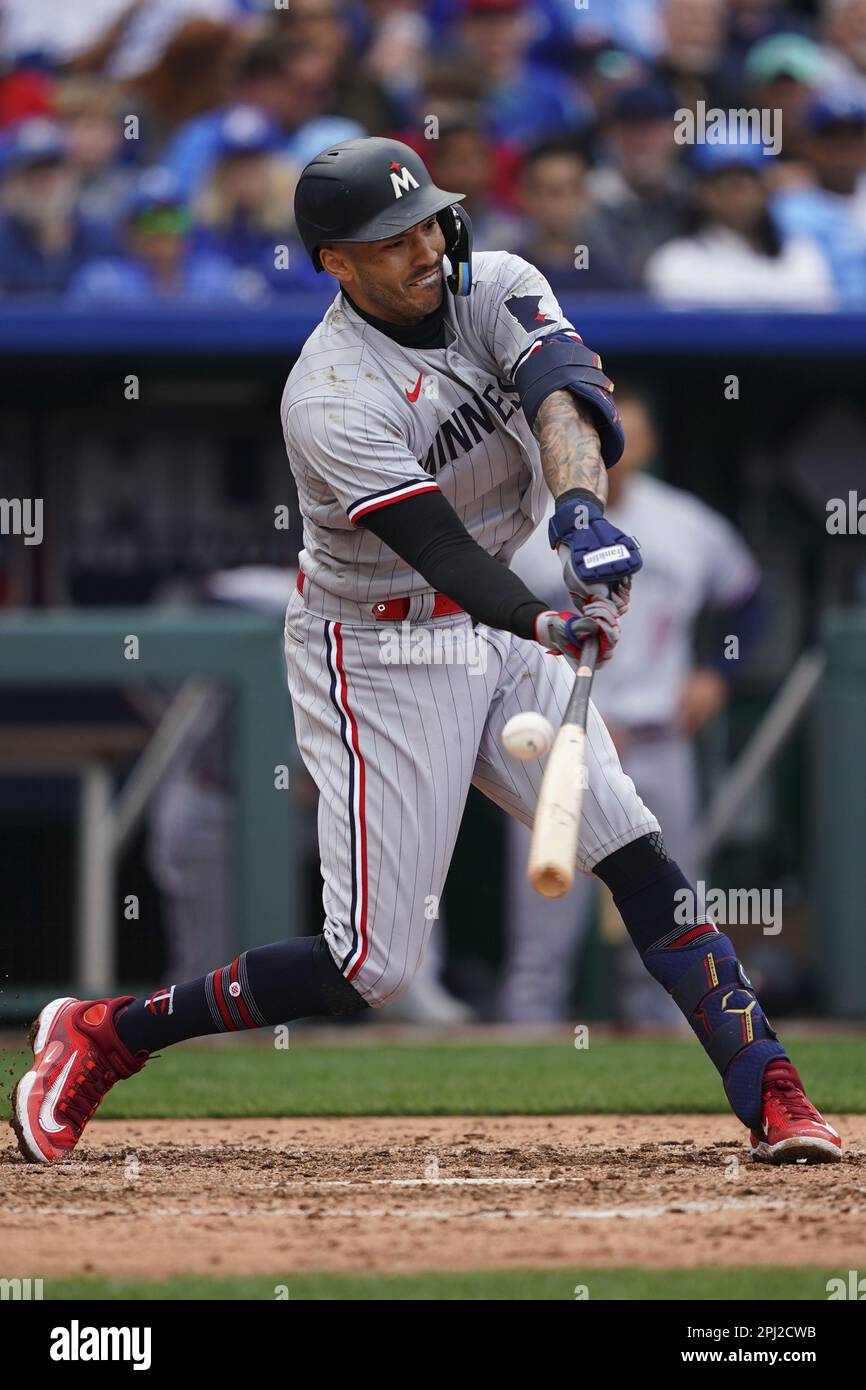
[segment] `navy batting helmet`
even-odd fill
[[[443,191],[435,185],[422,159],[407,144],[380,137],[349,139],[325,150],[304,167],[295,191],[294,206],[296,227],[317,271],[323,270],[318,249],[330,243],[371,242],[394,237],[435,214],[445,237],[447,256],[452,270],[446,280],[453,294],[468,294],[471,286],[471,223],[465,211],[456,206],[465,195]]]

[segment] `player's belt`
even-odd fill
[[[443,593],[437,592],[431,595],[396,598],[374,604],[370,611],[377,621],[389,622],[402,621],[408,617],[415,607],[417,620],[422,620],[417,611],[420,598],[426,601],[419,606],[425,607],[424,619],[460,614],[464,612],[460,605]],[[304,597],[305,574],[299,570],[297,581],[297,590]]]
[[[401,621],[407,618],[411,610],[412,600],[408,597],[393,599],[378,603],[372,607],[372,611],[374,618],[379,621]],[[458,604],[443,593],[436,592],[433,596],[433,601],[429,616],[433,618],[448,615],[459,614],[464,611]]]

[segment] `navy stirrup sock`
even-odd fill
[[[750,1129],[758,1126],[761,1115],[761,1086],[765,1065],[772,1059],[787,1056],[762,1009],[729,938],[708,921],[677,924],[676,913],[680,906],[675,894],[688,889],[693,904],[696,900],[693,888],[666,851],[659,832],[632,841],[596,865],[593,871],[610,889],[626,927],[649,972],[666,988],[682,1011],[722,1077],[726,1094],[733,1111]]]
[[[246,951],[225,966],[195,980],[161,988],[148,997],[134,1000],[115,1020],[120,1039],[133,1051],[153,1051],[180,1041],[218,1032],[252,1029],[306,1017],[347,1014],[368,1006],[358,992],[344,979],[333,960],[323,935],[292,938]]]

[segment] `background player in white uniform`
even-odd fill
[[[747,636],[756,624],[761,570],[729,522],[696,497],[640,471],[656,453],[658,442],[645,401],[639,394],[617,388],[617,399],[626,436],[625,453],[610,476],[607,518],[641,540],[642,567],[616,658],[601,669],[593,686],[594,700],[614,740],[623,766],[659,818],[667,847],[690,880],[700,872],[695,843],[701,796],[693,734],[726,703],[729,679],[748,661]],[[517,1023],[553,1022],[566,1018],[576,963],[600,884],[582,875],[567,898],[539,901],[524,873],[530,835],[513,820],[508,823],[508,948],[501,998],[502,1018]],[[616,951],[615,972],[619,1015],[629,1023],[679,1025],[683,1019],[668,995],[648,973],[626,936]],[[542,524],[511,564],[531,588],[559,608],[569,599]],[[719,636],[731,632],[741,637],[739,660],[695,665],[695,625],[704,608],[712,608]]]
[[[324,932],[253,948],[201,978],[164,987],[144,1000],[54,1001],[43,1010],[35,1038],[36,1064],[17,1086],[12,1120],[24,1155],[47,1163],[68,1154],[109,1084],[141,1067],[152,1052],[182,1038],[385,1004],[408,987],[424,951],[471,782],[527,826],[533,817],[544,765],[509,761],[499,738],[510,715],[534,708],[559,723],[573,682],[561,652],[577,658],[588,626],[599,635],[599,660],[612,656],[639,553],[634,540],[604,519],[607,472],[623,451],[622,427],[599,358],[581,342],[537,269],[506,252],[471,256],[471,225],[457,211],[461,195],[436,188],[419,156],[400,143],[373,137],[328,148],[305,168],[295,191],[296,224],[315,265],[335,275],[342,288],[290,374],[280,412],[304,520],[303,578],[286,615],[286,655],[299,747],[319,790],[319,839],[324,885]],[[589,707],[587,776],[577,860],[607,883],[646,966],[673,996],[721,1074],[732,1109],[751,1130],[752,1153],[764,1159],[840,1157],[840,1141],[811,1106],[726,937],[706,921],[676,922],[677,896],[690,886],[665,849],[657,822],[623,771],[601,717]],[[506,566],[539,517],[545,486],[557,501],[549,533],[559,552],[571,605],[560,613],[549,609]],[[405,619],[414,625],[408,655],[393,643]]]

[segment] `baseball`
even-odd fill
[[[529,761],[543,756],[549,749],[553,740],[553,729],[548,719],[539,712],[527,711],[513,716],[504,727],[502,734],[502,741],[507,753],[521,761]]]

